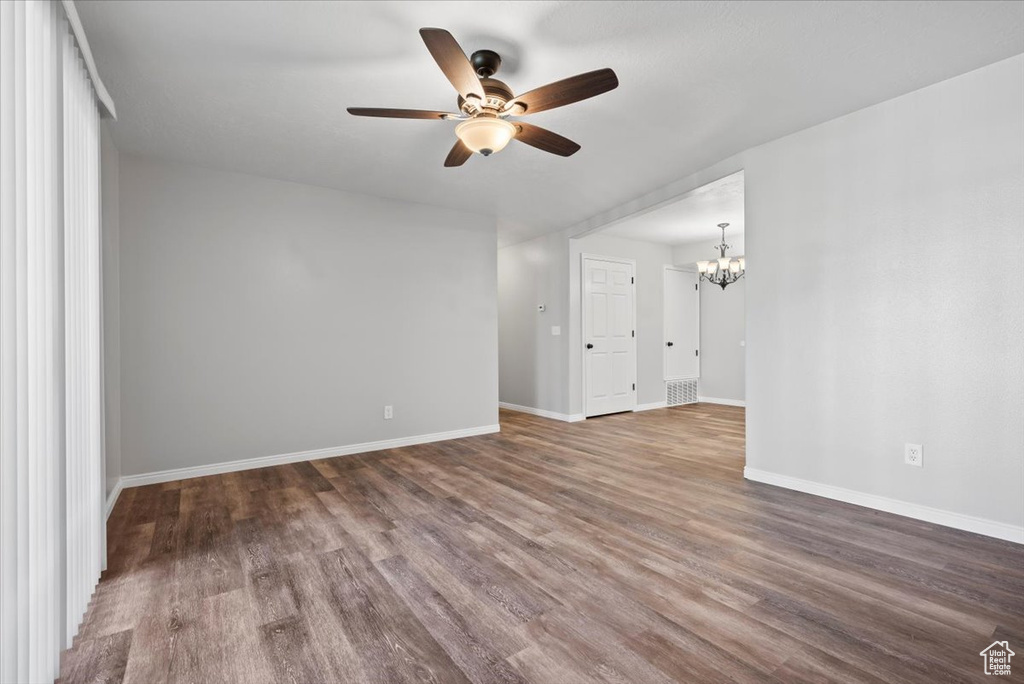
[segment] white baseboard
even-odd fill
[[[119,478],[114,487],[108,496],[106,501],[105,512],[105,519],[109,519],[109,518],[114,507],[123,488],[123,478]]]
[[[655,402],[643,404],[639,404],[632,410],[635,412],[645,411],[650,410],[663,408],[667,407],[667,401],[661,401],[659,402]]]
[[[746,405],[745,401],[741,400],[699,396],[698,401],[702,403],[710,403],[730,406],[745,407]]]
[[[499,402],[499,407],[505,409],[529,414],[565,422],[578,422],[585,419],[584,414],[565,414],[532,407],[523,406],[504,402]]]
[[[369,452],[500,432],[500,426],[496,424],[465,429],[327,448],[277,455],[230,461],[200,466],[175,469],[135,475],[123,476],[120,481],[124,488],[136,487],[198,477],[253,469],[304,461]]]
[[[743,476],[749,480],[781,487],[911,518],[1017,543],[1024,543],[1024,527],[952,512],[880,496],[745,467]]]

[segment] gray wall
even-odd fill
[[[717,286],[701,282],[700,300],[701,377],[699,384],[701,398],[741,403],[745,401],[746,348],[741,344],[745,342],[745,313],[746,281],[745,277],[723,290]],[[704,241],[697,243],[678,245],[673,248],[674,264],[688,265],[700,260],[708,260],[716,254],[713,248],[715,241]],[[727,240],[731,246],[729,254],[738,256],[744,254],[745,244],[743,237],[731,237]]]
[[[101,125],[101,188],[102,244],[103,369],[104,377],[104,434],[105,482],[106,496],[111,493],[121,475],[120,329],[119,236],[119,156],[105,121]]]
[[[1024,78],[1023,55],[972,72],[759,147],[745,155],[748,289],[747,318],[748,364],[747,459],[748,467],[1015,525],[1024,523],[1024,273]],[[903,465],[905,442],[924,444],[923,469]]]
[[[497,424],[496,238],[494,221],[462,212],[122,155],[120,172],[122,432],[123,471],[127,475]],[[383,421],[382,406],[393,404],[395,419]]]
[[[669,245],[645,242],[595,234],[583,238],[570,240],[570,287],[578,292],[581,288],[581,254],[632,259],[636,261],[637,377],[637,405],[665,402],[664,367],[664,266],[672,264],[672,249]],[[570,322],[570,336],[582,343],[581,316],[576,316]]]

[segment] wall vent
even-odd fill
[[[686,379],[684,380],[675,380],[666,382],[666,400],[667,406],[674,406],[697,403],[698,401],[698,379]]]

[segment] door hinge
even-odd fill
[[[634,382],[632,385],[633,392],[634,391],[636,390],[636,386]]]
[[[699,285],[697,284],[695,284],[695,290],[699,291]]]
[[[632,333],[631,336],[634,337],[635,337],[635,330],[632,330],[631,333]]]
[[[698,356],[699,358],[699,350],[695,350],[695,356]]]

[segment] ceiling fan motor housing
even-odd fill
[[[467,102],[461,95],[457,98],[459,110],[471,115],[490,109],[496,112],[500,112],[506,103],[513,99],[514,95],[509,86],[502,81],[488,77],[480,79],[486,98],[481,104],[475,98]]]
[[[482,78],[488,78],[498,71],[502,61],[500,55],[494,51],[485,49],[476,51],[471,55],[471,63],[478,76]]]

